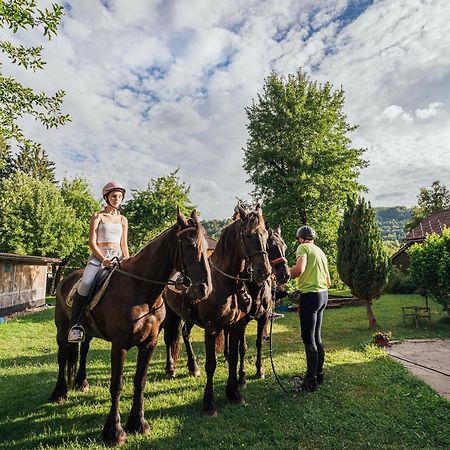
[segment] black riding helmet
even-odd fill
[[[316,234],[315,230],[311,227],[307,225],[306,225],[299,228],[298,227],[297,234],[296,233],[297,238],[303,238],[301,239],[311,240],[315,239],[316,235]]]

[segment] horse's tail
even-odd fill
[[[225,337],[224,332],[222,329],[218,334],[216,339],[215,348],[217,353],[221,353],[224,351],[225,345]]]

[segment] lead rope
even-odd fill
[[[274,363],[273,358],[273,352],[272,343],[273,331],[272,333],[273,327],[273,305],[275,305],[275,303],[274,294],[272,293],[272,306],[270,309],[271,318],[270,321],[269,342],[269,352],[273,373],[277,382],[283,391],[287,394],[291,393],[290,392],[286,390],[282,383],[281,382],[276,372]],[[271,292],[273,292],[272,288]]]

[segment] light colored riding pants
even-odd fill
[[[95,256],[91,255],[88,260],[88,262],[84,270],[81,283],[77,290],[78,294],[82,296],[87,296],[89,293],[92,284],[97,273],[104,268],[101,261]],[[106,258],[110,259],[116,256],[120,259],[122,259],[122,253],[120,249],[106,247],[101,249],[103,253]]]

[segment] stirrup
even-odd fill
[[[72,327],[69,331],[68,336],[68,342],[73,343],[79,343],[84,341],[85,337],[85,332],[83,326],[82,326],[78,324]]]

